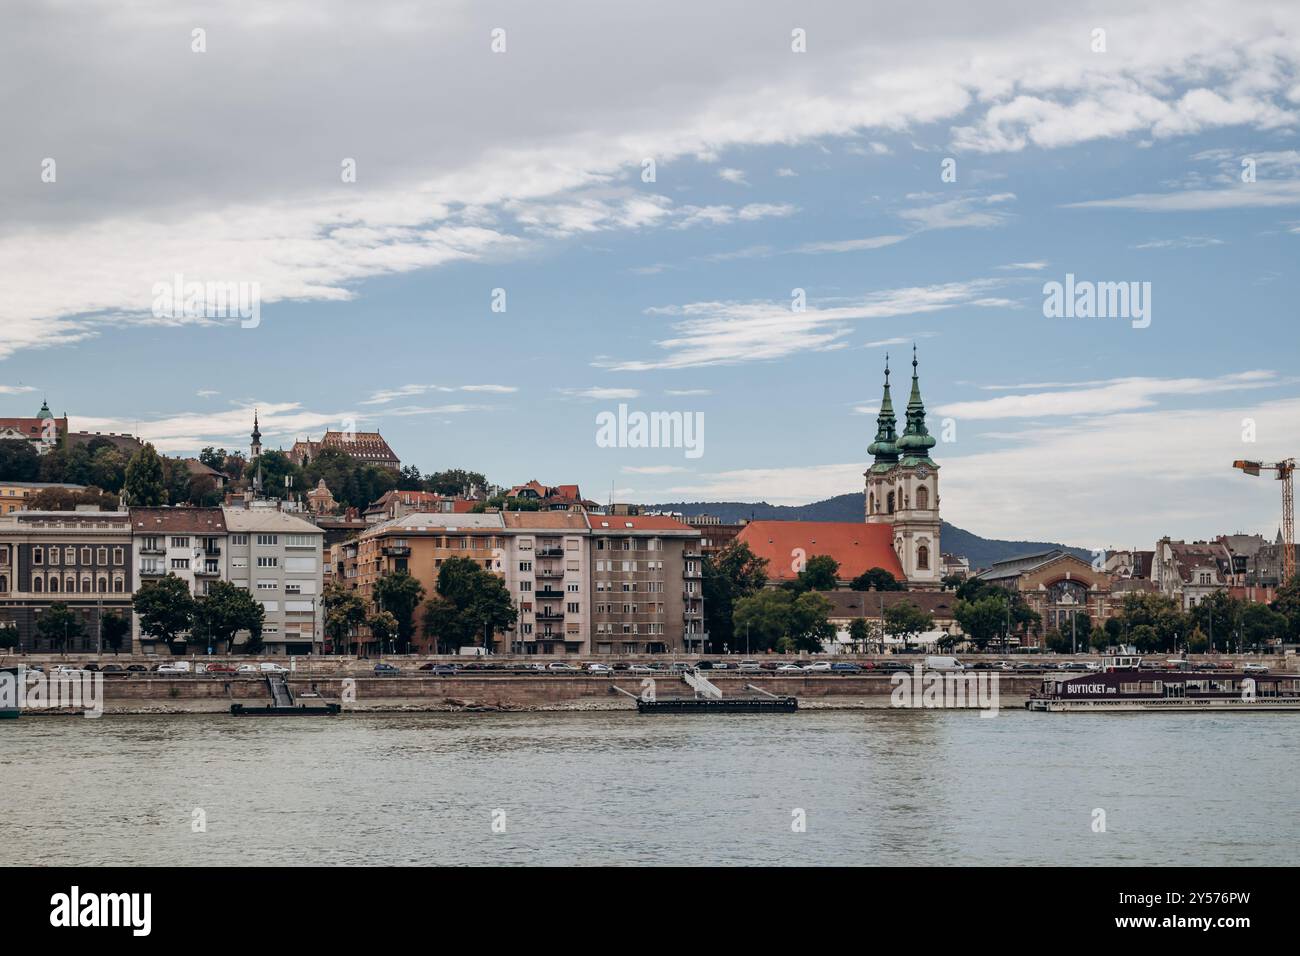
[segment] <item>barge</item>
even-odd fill
[[[794,697],[748,698],[714,698],[708,697],[684,698],[659,698],[652,700],[637,699],[638,713],[758,713],[793,712],[798,710],[798,699]]]
[[[1078,675],[1046,677],[1039,691],[1032,693],[1025,705],[1028,711],[1105,713],[1144,711],[1192,711],[1224,713],[1287,711],[1300,711],[1300,675],[1289,674],[1269,675],[1227,670],[1217,671],[1153,670],[1140,668],[1140,657],[1105,658],[1103,671]]]

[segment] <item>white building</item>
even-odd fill
[[[280,510],[271,502],[254,502],[247,508],[223,507],[228,537],[228,575],[231,582],[250,591],[265,609],[265,623],[262,637],[267,655],[305,654],[319,648],[323,638],[323,625],[320,601],[322,590],[324,532],[314,524]]]

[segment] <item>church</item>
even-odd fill
[[[753,521],[744,528],[735,540],[747,543],[757,556],[768,559],[768,579],[775,583],[794,579],[809,558],[827,554],[839,562],[838,578],[844,584],[873,567],[883,568],[914,590],[940,589],[943,570],[940,543],[940,504],[937,465],[929,453],[937,441],[928,432],[919,381],[918,360],[913,348],[911,388],[901,436],[892,402],[888,356],[885,364],[883,394],[878,414],[876,437],[867,450],[874,459],[865,474],[864,523],[830,522]]]

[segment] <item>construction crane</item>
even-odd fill
[[[1257,461],[1235,460],[1232,466],[1249,475],[1258,476],[1263,471],[1275,471],[1277,480],[1282,481],[1283,515],[1282,529],[1283,545],[1283,564],[1280,585],[1292,580],[1296,573],[1294,518],[1293,473],[1296,466],[1296,458],[1290,458],[1274,463],[1262,463]]]

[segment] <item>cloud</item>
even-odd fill
[[[1223,240],[1209,237],[1185,236],[1173,239],[1150,240],[1130,247],[1136,249],[1181,249],[1204,248],[1225,244]]]
[[[661,465],[656,465],[652,466],[622,466],[621,471],[625,473],[648,475],[661,475],[688,472],[687,468],[681,466]]]
[[[908,235],[883,235],[866,238],[808,243],[797,248],[796,252],[810,254],[852,252],[881,248],[905,241]]]
[[[693,389],[666,389],[664,394],[670,396],[688,397],[689,396],[706,396],[714,394],[711,389],[701,388]]]
[[[1136,377],[1084,383],[1077,387],[1064,386],[1065,390],[1040,392],[975,401],[948,403],[935,409],[939,415],[961,419],[989,420],[994,419],[1097,415],[1147,408],[1156,405],[1156,398],[1167,396],[1196,396],[1215,393],[1272,387],[1281,384],[1275,372],[1263,370],[1255,370],[1210,378],[1168,378]]]
[[[197,397],[205,398],[212,397],[221,394],[217,389],[198,389],[195,393]]]
[[[569,397],[596,400],[628,400],[638,398],[641,393],[638,389],[593,386],[585,388],[562,388],[557,390]]]
[[[902,210],[898,215],[904,220],[923,230],[959,228],[986,228],[1002,225],[1010,218],[1010,214],[990,207],[1016,200],[1014,193],[1000,193],[991,195],[959,197],[930,205]]]
[[[1092,200],[1066,204],[1064,208],[1098,208],[1127,209],[1146,212],[1198,212],[1248,208],[1267,208],[1300,204],[1300,181],[1258,182],[1216,189],[1197,189],[1166,193],[1142,193],[1107,199]]]
[[[350,410],[323,412],[306,409],[300,403],[255,401],[218,411],[185,412],[139,421],[107,417],[75,416],[69,426],[74,430],[127,433],[153,443],[160,452],[194,452],[207,445],[243,448],[248,444],[255,408],[267,448],[277,439],[290,443],[302,434],[344,428],[349,421],[361,425],[365,420]]]
[[[505,394],[517,392],[519,388],[512,386],[487,384],[456,386],[448,386],[433,384],[409,384],[398,387],[376,391],[367,399],[359,403],[368,406],[385,404],[399,398],[408,398],[427,394],[431,392],[441,393],[468,392]],[[386,410],[384,414],[393,414],[392,410]]]
[[[36,389],[30,386],[20,385],[15,386],[11,385],[0,385],[0,394],[18,394],[34,392]]]
[[[674,227],[681,229],[703,226],[715,226],[732,224],[738,221],[751,222],[766,218],[791,216],[798,208],[789,203],[753,203],[738,208],[728,205],[694,206],[683,206]]]
[[[781,167],[776,170],[776,176],[784,178],[797,177],[798,173],[793,169],[786,167]]]
[[[733,184],[744,185],[750,185],[746,180],[744,171],[736,168],[723,168],[718,171],[718,176],[725,181]]]
[[[1043,261],[1030,261],[1024,262],[1011,263],[995,267],[998,269],[1006,271],[1018,271],[1022,270],[1035,271],[1039,271],[1048,267],[1050,263]]]
[[[593,364],[618,371],[641,371],[670,368],[685,368],[776,359],[801,352],[834,347],[852,331],[851,322],[933,312],[965,306],[998,307],[1008,303],[987,294],[997,285],[990,279],[887,290],[846,303],[818,306],[810,302],[802,313],[793,311],[790,304],[766,301],[707,301],[647,310],[648,314],[674,317],[673,335],[655,343],[668,354],[662,358],[646,360],[598,361]]]

